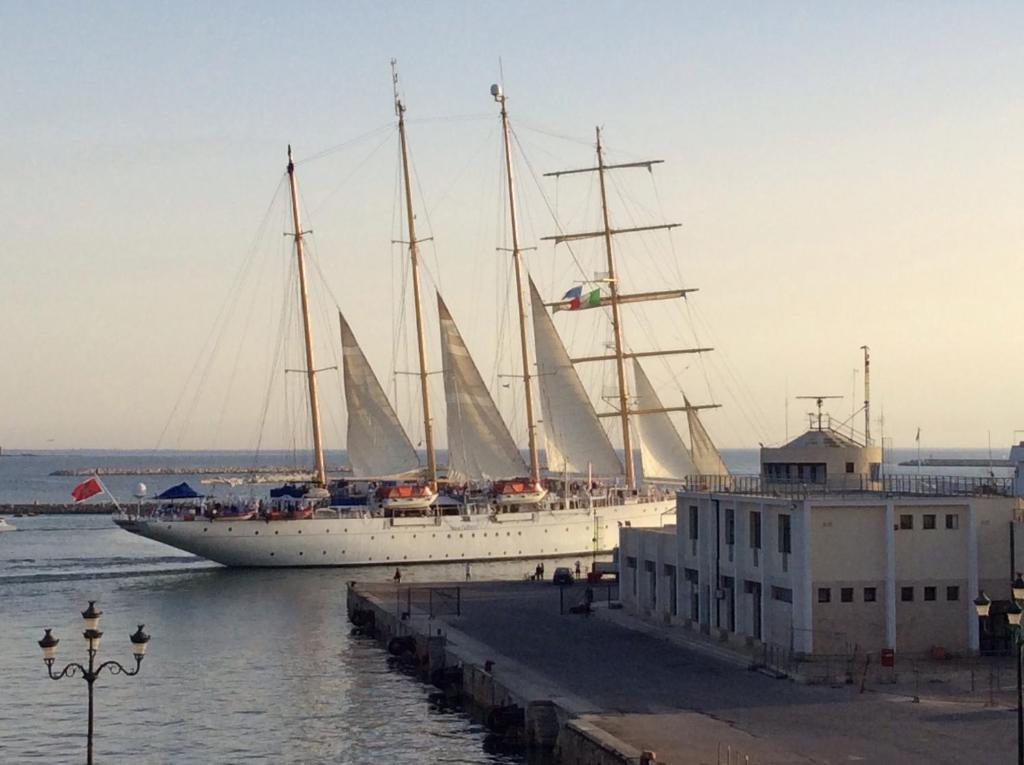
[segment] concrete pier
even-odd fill
[[[513,739],[552,751],[558,762],[573,765],[650,762],[677,765],[732,762],[784,765],[855,761],[877,763],[961,763],[978,761],[978,752],[988,752],[999,762],[1015,749],[1013,712],[1006,708],[922,698],[918,704],[903,696],[859,691],[856,686],[812,687],[750,671],[741,662],[673,643],[670,631],[633,620],[603,605],[604,590],[595,587],[596,610],[590,616],[560,613],[584,598],[580,583],[564,591],[546,582],[468,583],[459,587],[456,607],[453,585],[351,585],[348,591],[349,614],[373,614],[373,634],[386,647],[395,637],[411,639],[410,660],[420,666],[424,679],[458,679],[462,696],[485,711]]]

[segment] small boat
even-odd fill
[[[12,524],[8,523],[4,518],[0,517],[0,532],[15,531],[16,527]]]
[[[214,517],[212,520],[217,521],[242,521],[254,519],[257,514],[256,510],[250,510],[252,511],[247,511],[221,514]]]
[[[531,504],[539,503],[547,494],[547,490],[538,482],[532,481],[528,478],[515,479],[495,481],[492,485],[492,495],[496,503],[508,505]]]
[[[406,484],[388,485],[379,487],[376,492],[377,500],[382,507],[390,509],[421,509],[429,507],[437,500],[438,494],[428,483],[419,483],[415,484],[405,483]]]

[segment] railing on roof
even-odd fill
[[[955,497],[1014,496],[1013,479],[1005,477],[982,477],[947,475],[885,475],[876,480],[860,475],[844,475],[830,478],[825,482],[769,480],[757,475],[708,475],[690,476],[683,483],[683,490],[690,491],[741,494],[799,499],[823,496],[852,496],[873,495]]]

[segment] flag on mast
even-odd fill
[[[73,488],[71,494],[76,503],[81,502],[103,491],[103,489],[95,476],[80,483]]]
[[[554,311],[563,310],[578,310],[582,308],[600,307],[602,298],[600,288],[589,291],[584,294],[581,286],[576,286],[567,291],[561,299],[570,301],[568,306],[559,305],[555,307]]]

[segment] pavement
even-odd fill
[[[679,629],[632,621],[620,612],[589,616],[560,614],[559,588],[545,582],[466,583],[461,589],[461,614],[440,617],[460,634],[475,642],[478,651],[512,658],[517,665],[576,703],[588,720],[636,747],[657,751],[660,762],[682,765],[725,762],[726,748],[737,762],[777,765],[852,763],[952,765],[1011,761],[1016,752],[1015,708],[924,697],[917,703],[905,695],[874,692],[860,693],[856,686],[832,687],[810,686],[753,672],[672,640]],[[566,606],[583,599],[583,585],[575,585],[564,592]]]

